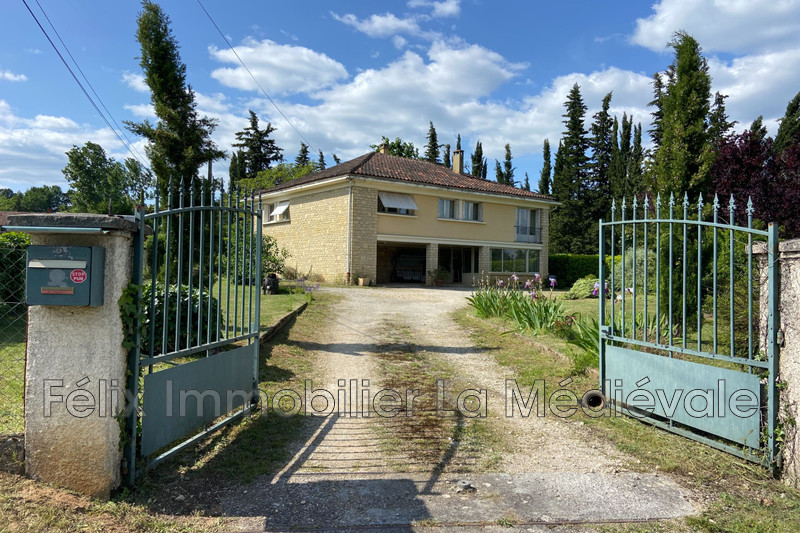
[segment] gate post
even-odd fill
[[[78,214],[41,214],[10,216],[9,224],[17,230],[30,233],[33,245],[99,247],[105,249],[103,303],[99,306],[32,305],[29,309],[25,394],[25,463],[28,476],[96,497],[107,498],[112,490],[119,486],[122,454],[121,438],[124,422],[127,352],[123,347],[124,327],[120,316],[119,299],[131,280],[134,235],[138,228],[131,218]],[[51,270],[65,269],[57,277],[69,276],[60,294],[70,294],[70,283],[91,282],[96,272],[71,275],[72,261],[50,262]]]
[[[779,414],[778,423],[783,425],[783,471],[782,477],[788,483],[797,487],[800,483],[800,437],[795,426],[787,421],[800,418],[800,380],[800,239],[780,242],[772,253],[774,260],[770,261],[771,252],[765,244],[756,244],[753,248],[753,254],[759,258],[760,294],[760,314],[759,318],[760,348],[770,355],[771,340],[774,352],[781,351],[778,363],[778,378],[782,386],[775,399],[775,407]],[[770,295],[770,286],[779,280],[779,294]],[[774,297],[775,309],[770,309],[770,296]],[[775,323],[775,313],[780,319]]]

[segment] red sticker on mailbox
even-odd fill
[[[72,282],[79,284],[85,282],[87,278],[87,274],[85,270],[79,269],[74,269],[70,274],[70,278]]]

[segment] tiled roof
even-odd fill
[[[347,175],[413,183],[494,194],[523,197],[548,201],[556,201],[553,197],[474,177],[464,174],[458,174],[446,167],[428,162],[375,152],[371,152],[351,160],[315,173],[310,174],[296,180],[284,183],[263,191],[267,193],[290,189],[301,185]]]

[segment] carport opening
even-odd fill
[[[404,246],[378,245],[377,278],[377,283],[409,283],[424,284],[426,279],[426,249],[422,246]]]

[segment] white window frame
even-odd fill
[[[276,202],[268,204],[264,210],[264,224],[268,223],[285,222],[290,221],[290,201],[283,201],[281,202]],[[275,216],[274,212],[280,208],[283,208],[279,214]]]
[[[483,203],[464,200],[462,200],[462,213],[464,221],[479,222],[483,222]]]
[[[444,220],[459,220],[458,213],[459,215],[459,201],[454,199],[444,198],[439,198],[438,207],[438,218]]]

